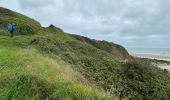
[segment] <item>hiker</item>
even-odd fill
[[[11,33],[11,37],[13,37],[15,28],[14,25],[14,24],[9,23],[7,28],[10,33]]]

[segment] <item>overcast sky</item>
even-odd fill
[[[48,26],[49,24],[53,24],[63,29],[64,31],[90,37],[95,39],[106,40],[113,42],[118,43],[127,47],[170,47],[170,0],[9,0],[0,0],[0,6],[8,8],[26,15],[39,21],[44,26]]]

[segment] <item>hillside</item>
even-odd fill
[[[51,25],[48,27],[43,27],[36,21],[32,19],[20,14],[9,10],[4,8],[0,8],[0,22],[2,27],[0,30],[0,85],[0,98],[3,100],[9,99],[30,100],[30,99],[41,100],[48,98],[52,100],[112,100],[116,99],[131,100],[170,100],[170,78],[168,73],[164,71],[157,68],[148,61],[140,59],[136,59],[130,56],[124,47],[116,44],[105,41],[99,41],[90,39],[86,37],[79,36],[66,33],[61,29]],[[16,24],[16,35],[14,38],[10,38],[8,33],[5,28],[10,21]]]
[[[9,22],[14,23],[15,23],[16,27],[15,35],[16,34],[22,34],[20,35],[25,34],[36,34],[41,33],[41,27],[40,23],[32,19],[27,17],[27,16],[22,15],[16,12],[11,11],[5,8],[0,8],[0,23],[3,29],[7,28],[5,27]]]

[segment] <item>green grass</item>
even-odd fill
[[[56,32],[53,30],[47,29],[45,34],[37,35],[22,35],[16,36],[12,38],[1,33],[0,38],[0,44],[1,49],[2,59],[1,65],[9,67],[3,71],[2,69],[2,83],[3,91],[1,95],[6,98],[12,96],[13,99],[20,98],[20,99],[24,98],[35,99],[41,99],[47,97],[54,99],[82,99],[86,100],[91,99],[106,99],[111,98],[110,93],[114,98],[127,99],[141,99],[143,100],[148,99],[150,100],[169,99],[170,87],[170,81],[168,73],[166,73],[150,64],[150,61],[137,60],[127,63],[123,63],[117,56],[112,53],[102,49],[100,49],[90,43],[82,42],[71,36],[65,33],[60,32]],[[8,85],[3,86],[6,82],[7,78],[11,80],[7,81]],[[18,87],[18,82],[22,81]],[[10,92],[9,94],[9,90],[18,93]],[[26,95],[27,92],[31,94]],[[99,92],[101,89],[103,92]],[[107,93],[104,91],[110,91]],[[21,84],[25,86],[20,85]]]
[[[69,35],[72,37],[76,38],[77,40],[82,42],[85,43],[89,44],[97,48],[98,49],[102,50],[109,53],[110,54],[111,54],[120,60],[128,60],[126,59],[130,60],[132,59],[129,55],[125,48],[117,44],[116,44],[109,42],[102,40],[104,41],[98,41],[90,39],[89,38],[76,35]]]
[[[117,55],[114,55],[105,50],[97,48],[89,43],[85,43],[81,41],[74,40],[68,41],[63,41],[59,38],[58,38],[56,34],[53,34],[53,38],[46,36],[37,37],[32,40],[31,44],[41,52],[45,54],[51,53],[56,56],[59,57],[67,63],[71,64],[73,68],[80,72],[83,75],[91,82],[102,88],[107,91],[110,91],[114,96],[115,94],[121,99],[154,100],[158,100],[162,99],[166,100],[170,99],[170,79],[169,74],[164,72],[164,71],[157,68],[150,63],[150,61],[146,61],[134,59],[130,57],[129,56],[130,59],[128,63],[123,62],[117,58]]]
[[[23,34],[21,35],[26,34],[40,34],[42,33],[41,29],[42,30],[40,23],[32,19],[27,17],[27,16],[22,15],[16,12],[11,11],[7,9],[0,7],[0,22],[1,28],[3,28],[6,32],[7,28],[6,30],[8,23],[15,23],[15,27],[16,29],[15,34]]]
[[[35,49],[30,47],[28,48],[23,48],[22,44],[20,49],[18,45],[18,41],[22,42],[25,46],[25,40],[29,40],[27,36],[23,37],[19,37],[19,36],[12,39],[8,37],[4,36],[0,36],[1,37],[0,42],[0,60],[1,58],[0,67],[0,96],[2,100],[10,99],[15,100],[23,100],[46,99],[44,98],[48,97],[52,99],[71,100],[75,99],[80,100],[89,100],[93,99],[96,100],[100,99],[103,100],[112,97],[108,94],[104,93],[104,91],[100,89],[100,90],[96,87],[90,84],[82,75],[75,71],[68,65],[65,64],[62,60],[45,57],[41,54]],[[15,39],[20,39],[21,40],[17,40]]]
[[[0,22],[2,26],[0,30],[0,98],[3,100],[39,100],[46,99],[47,97],[51,100],[111,100],[115,99],[126,100],[170,100],[170,77],[168,72],[159,69],[150,63],[154,62],[149,60],[143,59],[137,59],[130,56],[124,47],[116,44],[105,41],[92,40],[88,38],[80,36],[74,35],[69,34],[64,32],[63,30],[52,25],[48,27],[44,28],[37,22],[25,16],[15,12],[9,10],[4,8],[0,8]],[[16,23],[16,27],[15,34],[14,38],[10,38],[9,34],[6,30],[7,23],[12,22]]]

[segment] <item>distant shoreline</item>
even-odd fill
[[[142,58],[146,58],[159,60],[170,61],[170,56],[166,56],[153,54],[144,54],[140,53],[142,54],[131,54],[132,56]]]
[[[169,61],[170,63],[170,56],[157,55],[153,54],[131,54],[132,56],[141,58],[145,58],[158,60]],[[166,69],[169,70],[170,73],[170,65],[166,63],[164,64],[157,64],[158,67],[162,69]]]

